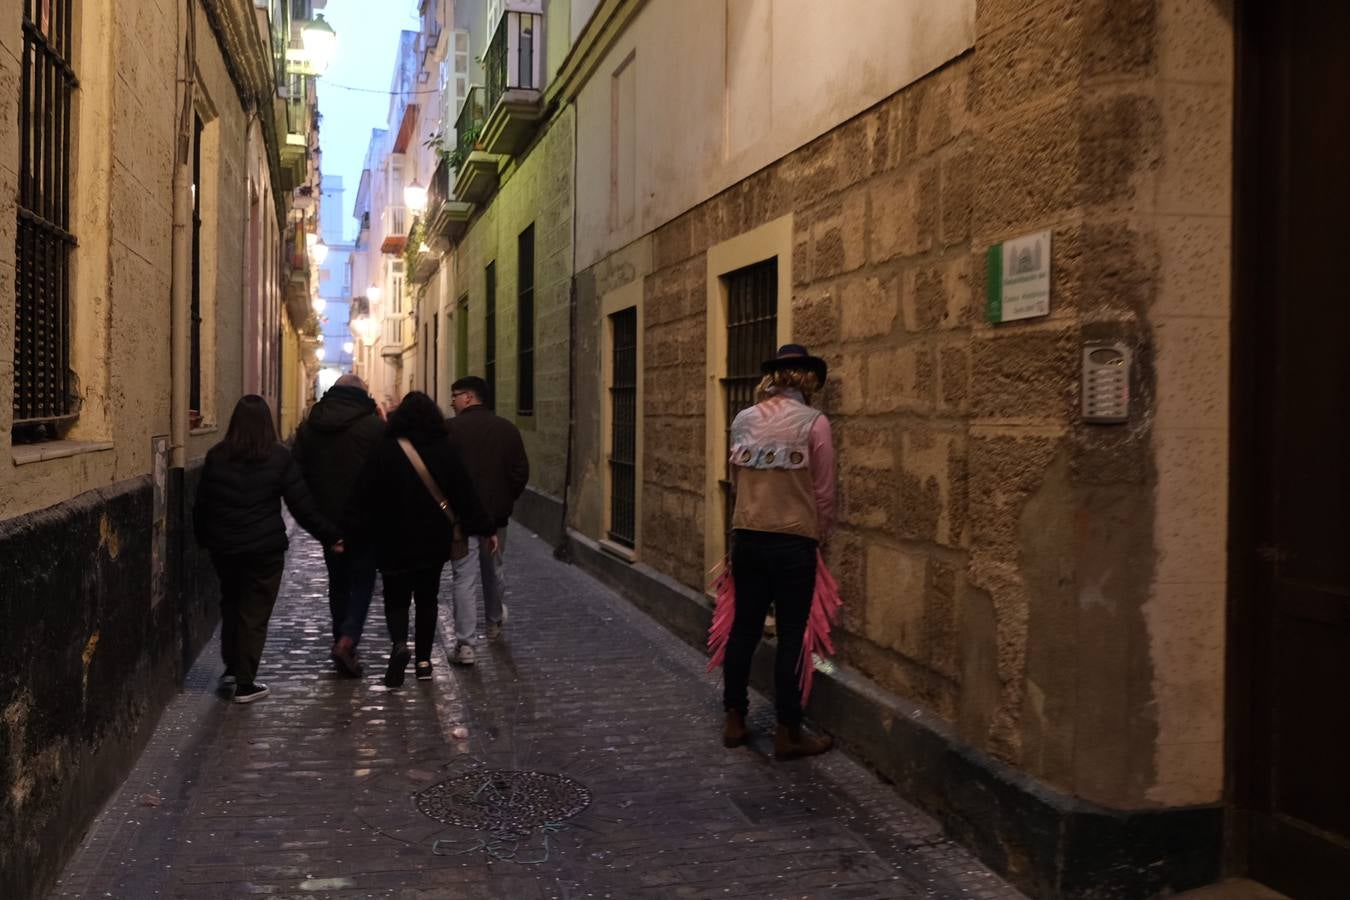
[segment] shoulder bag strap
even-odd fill
[[[408,439],[399,437],[398,443],[420,479],[434,500],[447,517],[452,526],[457,525],[457,521],[448,501],[425,465],[421,457]]]

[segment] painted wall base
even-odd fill
[[[148,476],[89,492],[54,507],[0,522],[0,681],[0,829],[0,896],[11,899],[44,896],[93,818],[130,769],[190,664],[212,633],[218,618],[218,592],[208,559],[183,526],[191,521],[189,504],[199,471],[173,470],[167,488],[168,507],[164,589],[157,601],[152,592],[152,538],[153,488]]]
[[[952,837],[978,855],[989,866],[1031,896],[1069,900],[1138,900],[1209,884],[1221,876],[1223,809],[1219,806],[1137,811],[1107,809],[1066,795],[964,744],[943,720],[881,688],[845,666],[818,672],[807,714],[859,758],[895,784],[900,793],[938,818]],[[708,599],[646,566],[622,561],[585,536],[568,531],[571,559],[693,646],[703,648],[712,612]],[[771,694],[774,644],[765,640],[756,657],[752,678],[756,687]],[[710,741],[717,726],[709,722]]]

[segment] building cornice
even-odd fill
[[[279,221],[285,221],[286,203],[281,191],[280,138],[272,112],[278,86],[274,79],[271,47],[263,36],[257,12],[251,0],[200,0],[209,24],[219,43],[224,61],[243,108],[257,114],[263,137],[273,196]]]
[[[647,0],[604,0],[572,47],[554,79],[546,91],[546,106],[551,108],[556,104],[565,104],[574,101],[608,51],[622,34]]]

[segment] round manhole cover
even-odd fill
[[[528,771],[498,770],[481,770],[441,782],[415,794],[417,808],[425,815],[444,824],[491,832],[527,830],[568,819],[585,810],[591,803],[591,792],[577,781],[561,775]]]

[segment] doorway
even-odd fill
[[[1239,2],[1235,190],[1233,353],[1233,454],[1230,539],[1229,788],[1233,804],[1232,852],[1237,869],[1299,900],[1342,897],[1350,880],[1350,626],[1350,393],[1350,295],[1345,274],[1344,228],[1350,206],[1350,168],[1344,162],[1350,138],[1350,57],[1343,42],[1350,31],[1350,5],[1309,0]]]

